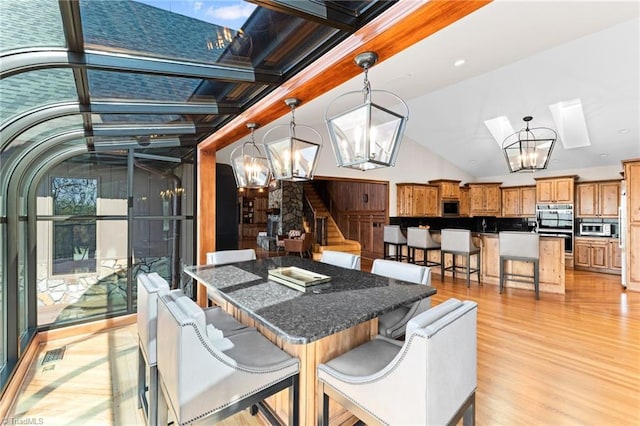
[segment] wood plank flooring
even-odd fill
[[[434,269],[432,284],[439,290],[433,298],[435,305],[451,297],[478,302],[478,383],[476,410],[477,425],[640,425],[640,293],[622,291],[619,276],[567,270],[567,293],[563,295],[542,294],[538,301],[530,291],[509,289],[502,296],[494,285],[472,283],[468,290],[463,280],[441,282]],[[92,335],[51,342],[43,347],[21,390],[14,414],[15,418],[43,419],[43,424],[78,425],[92,424],[141,425],[143,420],[136,403],[137,336],[134,325]],[[226,425],[253,425],[261,423],[246,412],[225,421]],[[42,364],[45,351],[62,346],[66,347],[64,359]],[[363,270],[370,270],[370,262],[363,261]]]

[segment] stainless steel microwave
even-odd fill
[[[442,203],[442,216],[459,216],[460,212],[459,211],[459,201],[457,200],[443,200]]]

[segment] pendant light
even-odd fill
[[[348,92],[340,96],[330,103],[325,114],[325,118],[331,142],[338,166],[366,170],[383,167],[394,166],[408,117],[409,111],[405,102],[398,96],[390,92],[382,90],[372,90],[368,77],[368,69],[378,61],[378,55],[373,52],[365,52],[356,56],[355,63],[364,70],[364,88],[360,91]],[[380,102],[374,103],[372,94],[376,95],[378,99],[385,99],[387,106],[382,106]]]
[[[269,182],[270,174],[268,161],[256,144],[254,138],[254,130],[259,127],[257,123],[250,122],[245,125],[251,130],[251,140],[244,143],[233,150],[230,157],[232,167],[238,188],[245,189],[267,188]]]
[[[533,118],[530,116],[526,116],[522,119],[526,124],[526,128],[520,130],[507,137],[504,141],[502,146],[509,169],[511,173],[526,171],[533,172],[547,168],[552,151],[558,134],[553,130],[549,128],[540,127],[536,128],[529,128],[529,123]]]
[[[263,141],[272,174],[276,180],[299,181],[304,181],[313,179],[322,143],[322,138],[319,132],[308,126],[295,124],[295,109],[302,102],[296,98],[287,98],[284,103],[291,108],[291,121],[289,125],[278,125],[269,130],[264,136]],[[288,126],[288,132],[283,132]]]

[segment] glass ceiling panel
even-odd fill
[[[233,45],[229,46],[222,55],[219,62],[232,62],[238,58],[239,52],[244,52],[250,56],[253,66],[267,70],[274,70],[286,73],[307,55],[318,48],[339,32],[339,30],[310,21],[262,8],[257,8],[253,15],[249,18],[243,29],[246,47],[240,51]]]
[[[92,117],[93,124],[129,124],[133,125],[138,124],[142,125],[149,124],[177,124],[190,122],[189,120],[185,120],[179,115],[164,115],[142,114],[93,114]]]
[[[17,148],[23,145],[37,142],[55,134],[61,133],[68,130],[83,128],[83,121],[81,115],[68,116],[60,117],[46,121],[30,128],[15,138],[7,148]]]
[[[172,59],[222,65],[246,65],[279,72],[286,72],[304,56],[336,34],[339,30],[289,15],[259,7],[253,8],[250,16],[246,14],[251,11],[243,1],[229,1],[189,2],[193,5],[202,4],[200,18],[205,13],[217,20],[217,25],[169,11],[182,2],[152,1],[147,2],[156,5],[165,5],[164,9],[133,1],[114,0],[110,1],[98,1],[80,0],[85,45],[86,49],[107,50]],[[248,18],[237,31],[223,25],[237,25],[239,17]],[[236,17],[232,24],[224,16]]]
[[[220,103],[236,104],[242,106],[252,99],[258,94],[270,88],[271,86],[248,83],[240,83],[236,84],[205,80],[193,95],[191,101],[204,102],[211,100],[215,100]]]
[[[53,135],[63,133],[70,130],[79,129],[83,129],[83,121],[79,114],[74,116],[68,116],[52,119],[32,127],[15,138],[0,154],[0,165],[2,165],[2,172],[0,175],[3,179],[8,177],[4,174],[9,172],[6,168],[9,160],[25,150],[29,149],[39,142]]]
[[[1,22],[0,29],[0,50],[5,51],[28,47],[67,47],[62,26],[61,16],[57,1],[45,0],[30,0],[26,1],[12,0],[0,0],[0,9]]]
[[[43,69],[22,73],[0,80],[0,122],[4,123],[10,118],[35,107],[52,103],[78,100],[72,69]]]
[[[87,70],[90,94],[93,100],[100,99],[104,100],[112,99],[155,101],[186,102],[201,83],[201,79],[188,78],[109,71]]]

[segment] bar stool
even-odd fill
[[[437,266],[441,263],[428,260],[428,251],[433,250],[440,250],[440,244],[439,244],[433,240],[428,229],[415,227],[408,227],[407,232],[408,262],[418,264],[419,262],[415,260],[415,254],[416,250],[421,250],[423,253],[423,259],[422,264],[425,266]]]
[[[536,295],[536,299],[539,299],[539,235],[535,233],[515,232],[510,232],[504,231],[499,233],[500,276],[500,294],[502,294],[505,279],[509,279],[513,281],[529,283],[533,282]],[[509,273],[505,272],[504,263],[507,260],[530,262],[533,264],[533,275]]]
[[[465,270],[467,279],[467,286],[470,287],[470,275],[474,273],[478,274],[478,282],[480,285],[481,253],[480,248],[475,246],[472,240],[470,231],[457,229],[443,229],[441,232],[441,280],[444,280],[444,273],[448,270],[452,271],[453,277],[455,279],[456,270]],[[466,265],[462,266],[456,265],[456,255],[461,255],[466,257]],[[445,256],[447,253],[452,254],[452,265],[445,268]],[[472,255],[477,255],[477,267],[472,269],[470,261]]]
[[[407,239],[401,230],[399,225],[384,225],[384,259],[390,259],[400,261],[407,257],[402,255],[402,247],[407,246]],[[390,245],[394,247],[394,255],[390,255],[389,250]]]

